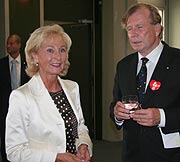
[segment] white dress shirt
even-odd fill
[[[21,72],[21,60],[20,53],[19,55],[15,60],[17,61],[16,66],[17,71],[17,75],[18,87],[21,85],[21,78],[20,80]],[[13,60],[14,60],[9,54],[9,68],[10,70],[12,65],[11,62]]]
[[[158,46],[145,57],[149,59],[150,60],[146,63],[147,69],[147,73],[146,86],[146,90],[149,83],[151,77],[153,73],[159,59],[162,52],[163,48],[164,47],[162,43],[160,42]],[[157,126],[162,127],[166,126],[165,125],[165,114],[163,109],[161,108],[159,108],[160,114],[160,124]],[[138,58],[139,62],[138,60],[137,71],[137,75],[140,70],[142,63],[142,62],[141,58],[145,56],[142,56],[139,52],[138,54]],[[117,123],[120,127],[123,123],[123,121],[118,121],[115,117],[116,125]]]

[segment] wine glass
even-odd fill
[[[133,113],[137,108],[138,110],[139,102],[138,104],[138,99],[137,95],[127,95],[122,97],[122,102],[125,106],[126,109],[130,110],[130,113]]]

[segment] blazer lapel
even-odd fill
[[[3,85],[6,84],[4,85],[8,85],[9,89],[11,89],[11,78],[10,74],[9,61],[9,57],[7,56],[2,59],[4,59],[2,63],[4,65],[1,65],[3,69],[1,74],[3,74],[1,76],[3,81]]]
[[[68,100],[78,120],[78,113],[75,105],[77,104],[74,102],[78,102],[74,99],[78,98],[76,97],[77,89],[75,88],[75,84],[67,84],[67,81],[62,80],[64,79],[59,78],[59,80],[63,90],[64,90],[64,94],[65,93]]]
[[[165,43],[164,48],[157,64],[150,80],[148,84],[148,85],[145,96],[144,101],[145,104],[149,99],[150,101],[150,99],[155,92],[156,94],[156,91],[151,90],[150,84],[151,80],[159,81],[159,82],[163,83],[163,79],[164,81],[166,76],[168,69],[169,71],[171,59],[172,58],[168,51],[169,48]]]
[[[32,95],[32,96],[36,96],[34,98],[39,106],[38,107],[42,114],[47,114],[44,116],[48,116],[48,120],[50,119],[54,120],[57,124],[59,123],[63,123],[61,116],[56,107],[56,106],[53,101],[42,81],[39,75],[36,75],[30,80],[29,85],[30,83],[30,88]]]
[[[138,57],[137,53],[135,53],[131,60],[132,61],[127,64],[128,67],[125,69],[129,69],[126,71],[126,75],[124,76],[128,77],[126,79],[128,87],[128,89],[131,91],[127,93],[132,94],[137,94],[137,76],[136,78],[137,73],[137,69]]]
[[[26,70],[25,72],[27,65],[25,61],[23,56],[22,58],[21,56],[21,85],[22,85],[27,82],[29,82],[27,81],[31,78],[26,74]]]

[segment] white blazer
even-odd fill
[[[40,77],[38,73],[37,75],[33,76],[30,81],[12,92],[10,96],[9,104],[9,108],[6,120],[6,150],[8,159],[12,162],[55,162],[56,157],[57,153],[64,153],[66,150],[66,140],[65,127],[64,122],[51,97]],[[78,123],[78,131],[79,139],[76,140],[76,147],[83,143],[88,145],[88,147],[91,157],[92,155],[92,144],[89,136],[87,127],[84,124],[84,119],[81,107],[80,100],[79,91],[79,87],[77,83],[69,80],[64,80],[59,77],[59,81],[65,93],[76,116]]]

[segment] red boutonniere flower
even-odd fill
[[[151,90],[155,91],[159,89],[161,86],[161,82],[155,80],[151,80],[150,82],[150,86]]]

